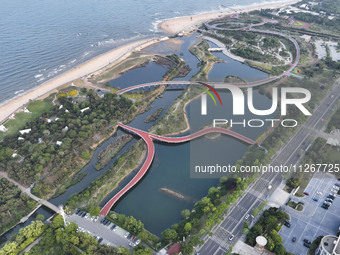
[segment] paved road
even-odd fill
[[[250,213],[258,206],[267,194],[271,194],[282,182],[282,173],[265,173],[253,185],[249,187],[245,194],[238,202],[236,206],[231,210],[221,224],[215,227],[213,231],[213,236],[205,238],[205,244],[199,248],[199,254],[220,254],[220,250],[228,250],[229,246],[233,246],[242,235],[243,224],[245,215],[249,212]],[[277,166],[295,164],[298,162],[300,157],[299,152],[306,149],[309,145],[314,134],[313,129],[320,130],[323,126],[323,122],[329,114],[331,114],[340,97],[340,90],[339,81],[337,81],[337,86],[334,86],[327,96],[317,108],[312,115],[307,121],[282,149],[278,152],[277,156],[273,159],[271,164]],[[232,234],[235,236],[232,241],[228,241],[228,237]],[[270,192],[267,189],[268,185],[272,185],[273,187]]]

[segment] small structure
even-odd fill
[[[62,141],[58,141],[57,140],[56,145],[61,146],[62,145]]]
[[[18,140],[26,140],[22,137],[18,137]]]
[[[169,255],[181,254],[181,247],[179,243],[174,243],[168,250],[166,254]]]
[[[38,139],[38,143],[42,143],[43,142],[42,138],[39,137]]]
[[[68,126],[65,126],[62,130],[63,133],[66,133],[68,130],[69,129]]]
[[[261,236],[257,236],[256,239],[256,247],[259,249],[264,249],[264,248],[267,243],[267,239],[265,237]]]
[[[17,153],[13,153],[12,156],[12,158],[14,158],[19,155]]]
[[[18,132],[22,135],[25,134],[29,134],[31,131],[31,129],[23,129],[25,130],[21,130]]]
[[[102,90],[98,90],[97,92],[97,96],[101,98],[102,98],[106,95],[105,94]]]
[[[85,111],[90,109],[91,108],[87,107],[80,110],[82,113]]]
[[[25,106],[23,111],[26,113],[31,113]]]
[[[301,36],[298,37],[300,38],[306,42],[310,42],[311,38],[311,36],[309,35],[305,35],[305,34]]]
[[[62,109],[63,107],[63,105],[61,105],[60,104],[59,109]]]
[[[4,125],[0,125],[0,131],[2,132],[6,132],[8,130]]]

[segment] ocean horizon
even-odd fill
[[[0,37],[0,44],[2,48],[0,55],[0,104],[12,99],[66,71],[103,53],[130,42],[146,38],[158,37],[165,34],[157,29],[157,25],[164,19],[197,14],[221,10],[226,10],[231,7],[239,7],[236,0],[225,1],[221,0],[211,0],[208,5],[204,0],[192,1],[162,1],[150,0],[141,2],[135,0],[121,1],[105,0],[101,1],[87,0],[70,2],[65,0],[56,1],[48,0],[34,0],[27,2],[15,0],[4,2],[1,11],[0,26],[2,33]],[[267,1],[245,0],[241,5],[245,6],[286,1]]]

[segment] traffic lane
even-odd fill
[[[231,233],[231,232],[241,219],[243,219],[246,214],[247,211],[257,199],[257,197],[249,193],[246,193],[241,200],[233,209],[228,216],[222,223],[221,226],[225,229]]]
[[[214,254],[219,248],[220,246],[209,237],[208,241],[207,241],[199,252],[199,254],[206,255],[210,254]]]

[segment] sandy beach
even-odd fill
[[[285,6],[299,2],[301,0],[293,0],[289,1],[272,3],[268,3],[243,7],[235,8],[231,8],[225,11],[221,11],[205,13],[193,16],[187,16],[181,17],[165,20],[158,24],[158,28],[172,35],[177,34],[182,34],[184,35],[193,31],[199,27],[203,23],[206,21],[219,18],[228,15],[257,10],[264,9],[274,9],[281,8]]]
[[[130,43],[119,47],[96,57],[80,65],[75,67],[56,77],[55,77],[39,86],[33,88],[22,95],[14,98],[0,105],[0,125],[4,122],[14,113],[25,105],[31,100],[34,100],[46,95],[56,90],[57,88],[77,79],[90,75],[118,61],[120,61],[128,57],[132,51],[138,51],[160,41],[170,39],[167,37],[158,38],[146,39]],[[222,16],[265,8],[279,8],[294,3],[299,2],[299,0],[294,0],[287,2],[280,2],[260,5],[256,5],[225,11],[214,12],[201,14],[194,16],[188,16],[165,20],[159,24],[159,28],[170,34],[184,33],[189,33],[195,29],[205,21],[218,18]]]
[[[162,40],[169,39],[166,37],[161,38],[145,39],[144,40],[136,41],[119,47],[96,57],[71,69],[60,75],[44,83],[39,86],[35,87],[28,91],[24,94],[4,103],[0,107],[0,124],[7,120],[7,118],[31,100],[37,99],[45,95],[50,93],[59,87],[74,80],[75,80],[93,73],[117,61],[120,61],[128,57],[132,51],[138,51],[151,45]]]

